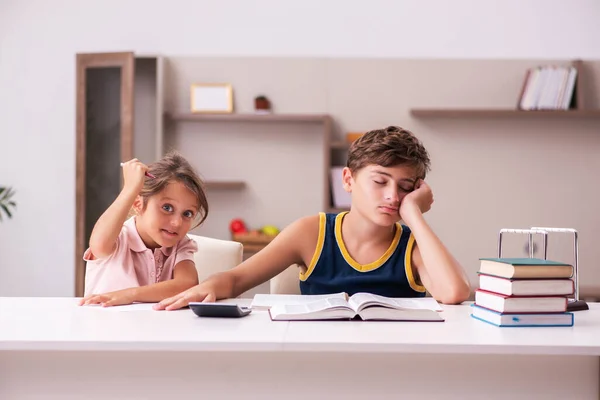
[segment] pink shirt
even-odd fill
[[[89,248],[85,251],[83,258],[87,262],[85,280],[85,295],[98,294],[134,287],[144,286],[172,279],[174,267],[177,263],[186,260],[194,261],[194,253],[198,250],[196,242],[186,236],[173,247],[166,248],[162,247],[154,250],[148,249],[139,235],[135,223],[135,217],[132,217],[125,222],[117,239],[117,247],[111,255],[102,259],[98,259],[94,256]]]

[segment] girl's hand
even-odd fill
[[[175,310],[186,306],[191,302],[214,302],[216,298],[214,291],[202,284],[200,284],[172,297],[163,300],[153,307],[156,310]]]
[[[95,294],[89,295],[80,300],[79,305],[86,305],[99,304],[105,307],[130,304],[135,301],[134,288],[129,288],[131,289],[126,289],[107,293],[103,294]]]
[[[148,169],[148,167],[136,158],[135,158],[127,162],[123,163],[124,186],[124,190],[129,190],[136,194],[139,194],[143,187],[145,179],[145,174]]]
[[[402,200],[399,211],[400,216],[402,220],[408,223],[407,221],[414,213],[419,212],[423,214],[431,209],[431,206],[434,200],[432,191],[429,185],[423,180],[419,180],[415,185],[415,190],[405,196]]]

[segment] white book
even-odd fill
[[[391,298],[368,293],[357,293],[349,297],[341,297],[337,294],[305,303],[273,305],[269,310],[270,318],[275,321],[352,319],[357,317],[363,320],[414,321],[444,321],[444,317],[438,312],[442,310],[438,302],[432,298]]]
[[[569,74],[567,80],[565,91],[564,95],[562,99],[561,109],[568,110],[572,100],[574,92],[577,75],[577,69],[572,67],[569,70]]]

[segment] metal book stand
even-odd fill
[[[543,260],[547,259],[548,232],[559,233],[565,233],[572,234],[574,238],[574,272],[573,277],[575,289],[573,299],[568,299],[567,311],[589,310],[588,304],[579,298],[578,251],[578,232],[574,229],[566,228],[533,227],[529,229],[502,229],[499,231],[498,242],[498,257],[502,259],[502,238],[504,233],[519,234],[525,234],[529,235],[529,257],[534,258],[533,234],[537,234],[542,235],[543,241]]]

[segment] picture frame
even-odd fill
[[[191,85],[190,93],[191,107],[191,113],[233,113],[233,104],[232,85],[225,83],[196,83]]]

